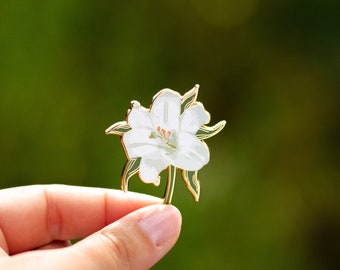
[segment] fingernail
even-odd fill
[[[139,220],[139,224],[142,229],[145,233],[150,239],[157,247],[161,246],[167,242],[175,237],[178,237],[181,226],[181,215],[178,209],[171,205],[155,205],[151,207],[155,208],[147,213]]]

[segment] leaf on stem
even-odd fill
[[[121,136],[125,133],[131,129],[131,128],[126,121],[120,121],[122,122],[118,122],[112,125],[108,128],[105,130],[105,134],[112,134]]]
[[[141,158],[139,157],[137,158],[128,159],[125,165],[122,176],[122,182],[121,186],[123,191],[128,191],[128,182],[131,177],[139,171],[140,164]]]
[[[196,102],[197,97],[199,88],[199,86],[200,85],[196,84],[193,89],[192,89],[183,95],[181,99],[181,113],[185,111],[184,110],[188,109],[194,102]]]
[[[198,171],[191,171],[183,170],[182,173],[183,178],[188,189],[193,196],[195,201],[198,202],[200,193],[200,183],[197,177],[198,177]]]
[[[204,140],[209,138],[215,135],[221,131],[224,127],[226,123],[227,122],[223,120],[223,121],[218,122],[217,124],[211,127],[203,125],[198,131],[197,130],[196,137],[200,140]]]

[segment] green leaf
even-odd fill
[[[182,113],[187,109],[195,102],[196,102],[197,97],[199,88],[199,86],[200,85],[196,84],[193,89],[192,89],[183,95],[181,99],[181,113]]]
[[[131,128],[127,123],[126,121],[120,121],[122,122],[118,122],[110,126],[110,127],[105,130],[105,134],[112,134],[121,136],[125,133],[131,129]]]
[[[139,156],[138,158],[134,158],[127,160],[122,175],[122,182],[121,186],[123,191],[128,191],[128,183],[129,179],[139,171],[140,163],[141,159]]]
[[[209,127],[204,125],[197,131],[196,136],[199,140],[204,140],[213,136],[220,132],[224,127],[226,123],[226,121],[222,120],[224,121],[221,121],[215,125],[211,127]]]
[[[189,171],[183,170],[182,173],[183,178],[188,189],[193,196],[195,201],[197,202],[199,200],[200,190],[200,183],[197,177],[198,173],[198,171]]]

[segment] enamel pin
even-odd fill
[[[198,179],[198,171],[209,162],[210,155],[208,147],[204,140],[213,136],[220,132],[227,122],[223,120],[213,126],[206,126],[210,120],[210,115],[204,108],[203,104],[196,101],[199,89],[199,85],[195,85],[193,89],[189,91],[182,96],[179,93],[169,89],[164,89],[157,93],[153,98],[150,108],[145,108],[137,101],[132,101],[126,117],[126,121],[118,122],[114,124],[105,130],[105,134],[113,134],[121,136],[121,142],[125,151],[127,159],[122,175],[122,189],[127,192],[129,179],[135,174],[138,173],[140,179],[146,183],[152,183],[157,186],[161,183],[159,174],[166,169],[168,170],[168,180],[164,197],[164,203],[170,204],[173,195],[176,173],[176,169],[180,169],[187,188],[193,196],[196,202],[199,200],[200,190],[200,183]]]

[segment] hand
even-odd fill
[[[20,269],[24,270],[57,269],[148,269],[161,259],[172,247],[176,242],[180,232],[181,222],[181,216],[179,212],[174,206],[161,204],[161,200],[150,196],[130,192],[126,193],[114,190],[56,185],[47,185],[45,186],[29,186],[0,190],[0,269]],[[71,246],[69,239],[85,238]]]

